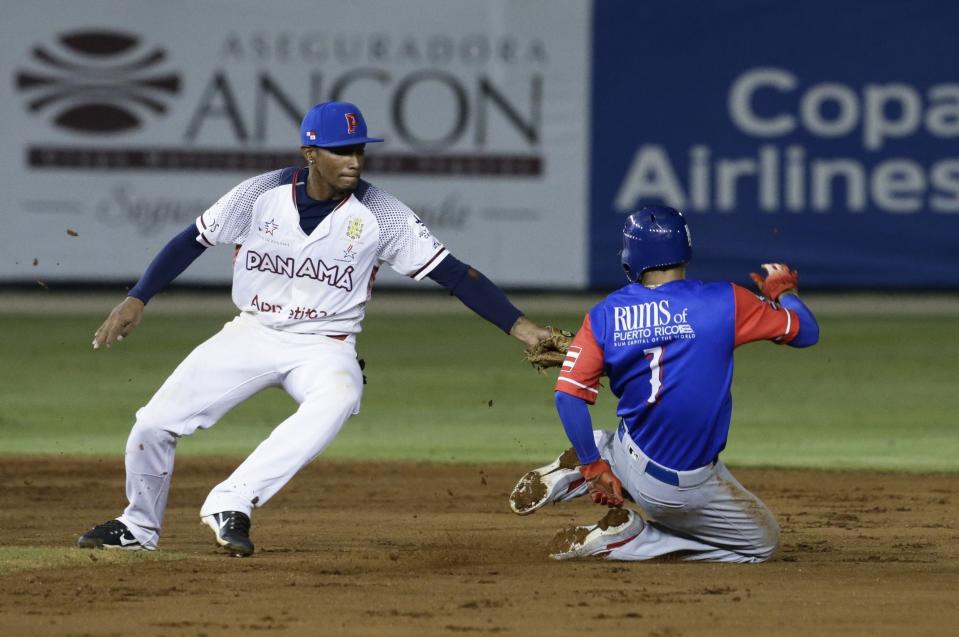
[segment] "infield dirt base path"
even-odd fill
[[[667,637],[694,635],[953,635],[959,619],[959,476],[732,469],[738,478],[776,511],[783,530],[781,551],[767,564],[553,562],[544,549],[555,532],[569,524],[597,522],[604,510],[585,501],[555,505],[527,517],[513,516],[505,501],[510,488],[528,467],[509,465],[358,464],[318,459],[253,518],[254,558],[228,558],[214,549],[211,532],[198,524],[197,511],[208,490],[230,473],[235,461],[181,458],[175,472],[161,550],[185,557],[170,561],[142,560],[105,565],[92,550],[84,565],[0,575],[0,631],[4,635],[232,635],[243,634],[324,635],[447,635],[474,634],[537,635],[622,634]],[[88,527],[117,515],[124,501],[122,459],[5,458],[0,463],[0,546],[70,546]]]

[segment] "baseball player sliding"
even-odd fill
[[[683,216],[675,209],[651,205],[629,215],[623,231],[622,261],[629,283],[591,308],[570,347],[556,383],[555,400],[560,419],[573,446],[554,462],[524,475],[510,495],[510,506],[518,515],[530,514],[549,502],[566,500],[590,493],[594,502],[613,507],[598,524],[570,527],[556,535],[550,547],[552,558],[563,559],[600,555],[612,560],[644,560],[678,552],[687,560],[731,562],[760,562],[769,559],[777,547],[780,527],[767,507],[736,480],[718,458],[726,443],[732,406],[733,351],[738,346],[763,339],[796,347],[808,347],[818,342],[819,324],[797,295],[798,274],[782,264],[765,264],[766,277],[751,275],[766,300],[734,284],[701,282],[684,278],[691,255],[691,239]],[[619,427],[614,431],[593,431],[587,406],[595,402],[603,374],[618,400]],[[620,508],[628,498],[644,513],[646,521],[631,510]]]
[[[383,141],[368,136],[365,120],[355,104],[334,101],[318,104],[303,119],[299,137],[306,168],[287,168],[251,177],[228,192],[162,249],[125,300],[115,307],[94,335],[93,348],[109,347],[130,334],[143,318],[145,304],[208,248],[220,243],[235,246],[232,297],[240,314],[189,355],[138,413],[127,443],[125,458],[127,507],[119,517],[91,529],[77,540],[80,548],[153,549],[158,545],[178,438],[212,426],[233,407],[266,387],[281,386],[299,403],[297,411],[279,425],[228,478],[211,490],[200,510],[201,520],[213,530],[217,543],[235,556],[250,556],[255,549],[249,534],[253,508],[262,507],[301,469],[328,446],[348,418],[359,411],[363,382],[354,347],[378,268],[385,262],[398,272],[418,280],[428,277],[446,287],[472,310],[531,348],[550,336],[550,331],[525,318],[493,283],[476,270],[456,259],[407,206],[390,194],[361,179],[366,144]]]

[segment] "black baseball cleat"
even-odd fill
[[[94,527],[79,538],[77,543],[80,548],[97,549],[143,550],[153,550],[153,548],[143,546],[132,534],[126,525],[118,520],[114,519]]]
[[[202,517],[201,522],[209,527],[214,531],[217,544],[225,548],[233,557],[247,557],[253,554],[254,546],[249,536],[251,521],[246,514],[236,511],[225,511]]]

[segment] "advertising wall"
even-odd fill
[[[4,232],[0,234],[0,281],[135,280],[155,251],[231,187],[254,174],[302,162],[298,152],[298,125],[303,113],[316,102],[337,98],[356,102],[365,114],[371,134],[388,140],[368,150],[367,178],[411,205],[452,252],[506,286],[580,287],[586,285],[586,162],[590,5],[577,0],[453,2],[352,0],[348,2],[222,0],[151,2],[42,0],[5,8],[0,41],[0,74],[7,88],[0,93],[0,177],[5,193]],[[189,282],[229,282],[229,249],[202,256],[180,279]],[[556,251],[563,238],[557,228],[577,228],[581,240]],[[380,281],[398,283],[385,272]]]
[[[800,269],[804,285],[820,287],[959,288],[959,77],[956,72],[959,57],[959,5],[932,1],[835,2],[818,0],[796,3],[736,0],[720,3],[667,3],[606,0],[596,3],[593,71],[591,191],[591,285],[618,286],[624,281],[616,254],[624,215],[641,203],[666,203],[686,210],[694,242],[693,277],[747,281],[746,274],[765,261],[788,261]]]
[[[8,88],[0,93],[0,180],[5,196],[0,237],[0,282],[132,281],[154,252],[229,188],[251,175],[302,161],[297,152],[297,121],[313,103],[334,98],[358,102],[373,134],[388,141],[368,148],[367,178],[410,204],[452,252],[506,287],[612,288],[623,282],[617,254],[624,215],[644,203],[667,203],[686,211],[693,231],[695,278],[742,280],[763,261],[786,261],[799,268],[806,288],[959,289],[959,78],[954,70],[959,59],[959,6],[930,0],[857,2],[731,0],[721,3],[548,0],[425,0],[340,2],[223,0],[146,2],[44,0],[10,5],[0,23],[0,76]],[[228,283],[230,250],[219,248],[196,262],[180,279],[187,282]],[[409,284],[385,271],[379,285]]]

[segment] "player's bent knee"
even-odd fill
[[[757,562],[763,562],[767,561],[773,557],[779,548],[778,538],[777,541],[760,548],[754,555]]]
[[[164,404],[159,405],[152,401],[136,412],[136,421],[133,429],[165,431],[174,436],[188,436],[194,433],[198,428],[208,428],[216,422],[217,417],[211,413],[204,411],[191,414],[178,413],[175,408]]]
[[[768,560],[775,554],[779,547],[780,539],[780,528],[774,517],[770,514],[763,527],[763,531],[761,538],[752,554],[755,558],[757,562],[763,562]]]
[[[322,423],[326,423],[330,421],[345,421],[356,412],[359,402],[358,398],[346,397],[343,401],[339,401],[332,405],[328,403],[317,401],[308,401],[301,404],[297,412],[300,416],[306,416],[311,418],[311,422]]]
[[[307,395],[299,407],[299,411],[305,413],[313,410],[326,413],[341,411],[348,416],[356,411],[362,398],[362,385],[354,383],[344,383],[337,388],[335,396],[325,393]]]
[[[177,435],[173,432],[169,430],[138,418],[131,431],[128,440],[126,449],[128,454],[132,451],[142,451],[148,448],[154,448],[172,445],[175,446]]]

